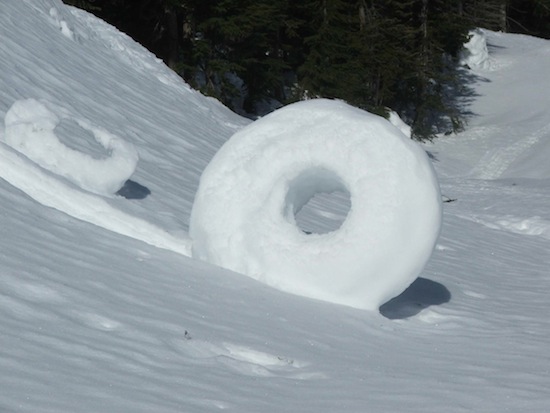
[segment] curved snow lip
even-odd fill
[[[41,101],[33,99],[17,100],[5,114],[5,132],[4,139],[6,143],[42,167],[69,180],[83,189],[102,195],[111,195],[117,192],[134,172],[138,161],[138,153],[132,144],[112,134],[105,129],[95,125],[91,121],[71,115],[67,109]],[[73,119],[79,127],[91,133],[94,139],[107,153],[102,158],[97,159],[84,152],[70,148],[60,141],[56,133],[56,129],[62,119]]]
[[[187,238],[177,238],[166,231],[146,221],[126,213],[112,206],[96,194],[111,196],[117,191],[124,190],[122,195],[147,196],[149,190],[142,186],[133,185],[133,191],[130,195],[128,180],[135,170],[138,159],[137,150],[130,144],[86,120],[72,116],[67,109],[47,102],[33,99],[17,100],[7,112],[5,118],[5,131],[0,136],[0,142],[1,177],[43,205],[54,208],[73,217],[126,236],[143,241],[149,244],[185,255],[190,257],[191,241]],[[96,159],[86,153],[72,149],[63,144],[55,134],[55,130],[61,119],[72,119],[82,128],[92,133],[96,141],[111,154],[103,159]],[[78,188],[65,183],[62,178],[76,185]],[[11,146],[11,151],[5,144]]]

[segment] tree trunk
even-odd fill
[[[500,30],[503,32],[507,32],[507,2],[502,2],[500,5],[499,15],[500,17],[499,22]]]
[[[175,71],[177,64],[179,60],[179,33],[178,16],[176,11],[172,8],[168,8],[165,10],[167,22],[167,40],[168,44],[167,57],[167,64],[171,69]]]

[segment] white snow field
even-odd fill
[[[430,261],[417,279],[403,294],[381,306],[379,312],[361,310],[281,292],[250,278],[188,257],[192,248],[188,235],[190,215],[201,173],[224,142],[249,123],[215,101],[192,90],[158,60],[126,36],[88,14],[53,0],[2,0],[0,10],[0,412],[304,412],[543,412],[550,406],[550,308],[547,301],[550,288],[550,95],[550,42],[525,36],[480,32],[487,40],[489,65],[472,66],[467,73],[475,93],[464,104],[473,112],[465,133],[440,137],[427,146],[440,180],[444,203],[443,230]],[[135,148],[139,157],[134,171],[117,196],[85,189],[71,173],[67,177],[6,145],[6,115],[14,106],[30,100],[41,103],[60,119],[53,132],[60,144],[85,156],[85,170],[90,159],[115,159],[97,131]],[[305,231],[326,233],[349,212],[349,197],[316,196],[296,218]],[[392,259],[398,260],[403,251],[396,251]]]

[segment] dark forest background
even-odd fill
[[[412,126],[413,137],[420,140],[433,138],[436,133],[458,131],[462,128],[467,110],[462,103],[469,93],[467,72],[459,65],[459,53],[471,29],[479,27],[495,30],[521,33],[550,38],[550,0],[197,0],[63,0],[69,4],[86,9],[125,32],[154,53],[195,88],[218,99],[238,113],[252,117],[264,114],[280,105],[312,97],[338,98],[370,111],[384,115],[390,107]]]

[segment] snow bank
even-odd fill
[[[393,111],[390,110],[388,119],[390,123],[400,130],[404,135],[410,138],[412,134],[411,127],[403,121],[397,112]]]
[[[441,207],[438,183],[429,160],[424,151],[384,119],[337,101],[311,100],[290,105],[259,120],[238,132],[220,149],[203,173],[191,214],[190,235],[193,240],[193,256],[242,273],[280,289],[296,294],[365,309],[376,309],[384,302],[402,292],[418,275],[431,255],[441,225]],[[326,234],[306,234],[297,227],[294,216],[316,193],[337,191],[349,192],[352,206],[340,229]]]
[[[471,68],[475,69],[490,70],[494,68],[494,61],[490,58],[487,45],[487,41],[485,33],[481,29],[477,29],[470,32],[470,38],[468,42],[464,44],[464,49],[462,53],[461,63]]]
[[[92,133],[95,139],[108,153],[106,157],[101,159],[96,159],[85,153],[69,148],[58,139],[55,130],[62,118],[70,118],[67,110],[43,103],[34,99],[18,100],[10,107],[5,117],[5,142],[13,148],[20,152],[42,167],[62,176],[84,189],[99,194],[107,195],[116,193],[134,172],[138,161],[138,154],[133,145],[113,135],[104,129],[93,125],[89,121],[82,119],[74,119],[80,127]]]

